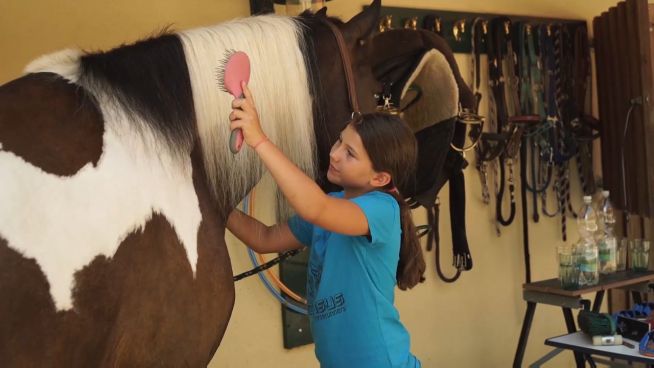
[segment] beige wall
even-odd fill
[[[503,367],[511,365],[525,308],[520,289],[524,279],[520,221],[502,232],[500,239],[494,235],[491,208],[481,205],[479,180],[472,164],[466,175],[468,236],[475,265],[473,270],[464,274],[458,283],[446,284],[436,279],[432,253],[426,253],[428,264],[427,282],[408,292],[397,292],[397,303],[402,319],[412,335],[412,351],[423,360],[424,367]],[[168,24],[180,29],[209,24],[249,14],[248,1],[161,0],[157,1],[59,1],[0,1],[0,84],[17,77],[28,61],[42,54],[66,47],[80,47],[91,50],[102,49],[135,40]],[[282,348],[281,316],[279,304],[269,296],[255,276],[236,283],[237,300],[232,318],[221,347],[211,363],[211,367],[317,367],[312,345],[287,351]],[[388,1],[385,5],[568,18],[588,20],[617,2],[613,0],[498,0],[494,1],[466,0],[451,1],[437,0]],[[530,226],[532,245],[532,278],[536,280],[554,277],[556,273],[555,247],[561,244],[557,220],[543,219],[541,224]],[[525,360],[528,364],[547,351],[543,344],[544,338],[564,333],[565,329],[560,309],[545,306],[537,309]],[[335,0],[329,3],[330,13],[349,20],[367,1]],[[228,241],[234,272],[241,272],[250,267],[244,248],[230,237]],[[450,250],[449,217],[444,215],[440,224],[443,249],[443,264],[449,271]],[[262,190],[259,196],[257,215],[263,219],[271,219]],[[573,366],[570,354],[562,354],[548,366]],[[469,75],[467,55],[456,55],[464,77]],[[575,180],[573,189],[574,203],[578,206],[580,193]],[[416,211],[416,223],[424,223],[424,212]],[[448,213],[447,200],[443,200],[442,213]],[[447,199],[447,186],[440,196]],[[575,225],[570,225],[570,234],[574,234]]]
[[[111,48],[124,43],[130,43],[171,25],[173,29],[183,29],[217,23],[231,18],[249,15],[249,1],[173,0],[144,0],[140,1],[120,0],[107,1],[93,0],[85,1],[63,0],[2,0],[0,4],[0,83],[16,78],[29,61],[41,55],[64,48],[80,48],[86,50],[101,50]]]

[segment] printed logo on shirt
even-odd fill
[[[309,313],[317,320],[321,320],[330,318],[341,313],[345,312],[346,308],[346,301],[342,293],[337,293],[335,295],[315,301],[314,303],[309,305]]]
[[[307,288],[307,295],[308,299],[312,300],[316,296],[318,287],[320,283],[322,271],[322,269],[311,263],[309,264],[310,268],[308,273]]]

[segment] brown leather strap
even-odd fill
[[[326,18],[321,18],[324,24],[326,24],[335,37],[339,49],[344,70],[348,93],[353,114],[360,114],[361,112],[359,106],[356,91],[356,87],[352,67],[350,55],[341,32],[336,25],[332,23]]]

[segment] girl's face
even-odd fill
[[[377,180],[380,174],[374,171],[372,164],[359,135],[353,127],[349,124],[341,133],[339,138],[333,146],[330,152],[330,163],[327,175],[328,180],[332,183],[343,187],[347,193],[353,196],[359,195],[367,192],[378,186]]]

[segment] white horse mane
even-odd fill
[[[281,150],[307,174],[314,178],[315,142],[308,70],[302,51],[302,25],[293,18],[269,15],[234,20],[211,27],[184,31],[179,34],[183,44],[190,75],[198,127],[208,178],[217,198],[229,199],[231,205],[236,205],[261,178],[263,171],[263,166],[253,150],[246,148],[234,156],[227,147],[230,133],[228,116],[231,111],[232,96],[220,90],[215,78],[215,72],[224,58],[226,50],[244,51],[249,56],[251,63],[251,75],[249,85],[252,92],[264,132]]]
[[[192,89],[196,119],[209,184],[216,199],[224,201],[230,206],[235,206],[262,177],[264,168],[254,152],[247,147],[234,156],[228,148],[231,102],[233,97],[221,89],[216,78],[216,70],[220,67],[228,50],[244,51],[251,60],[251,73],[249,86],[253,94],[263,130],[272,141],[301,169],[311,177],[315,177],[315,167],[316,157],[309,72],[302,50],[303,43],[302,24],[293,18],[273,15],[267,15],[237,19],[212,26],[177,32],[183,46]],[[75,83],[79,83],[79,57],[83,55],[78,50],[65,50],[38,58],[25,68],[27,72],[51,71]],[[287,216],[290,210],[282,195],[277,195],[278,212]],[[107,101],[100,85],[85,86],[101,101]],[[149,141],[148,133],[141,130]]]

